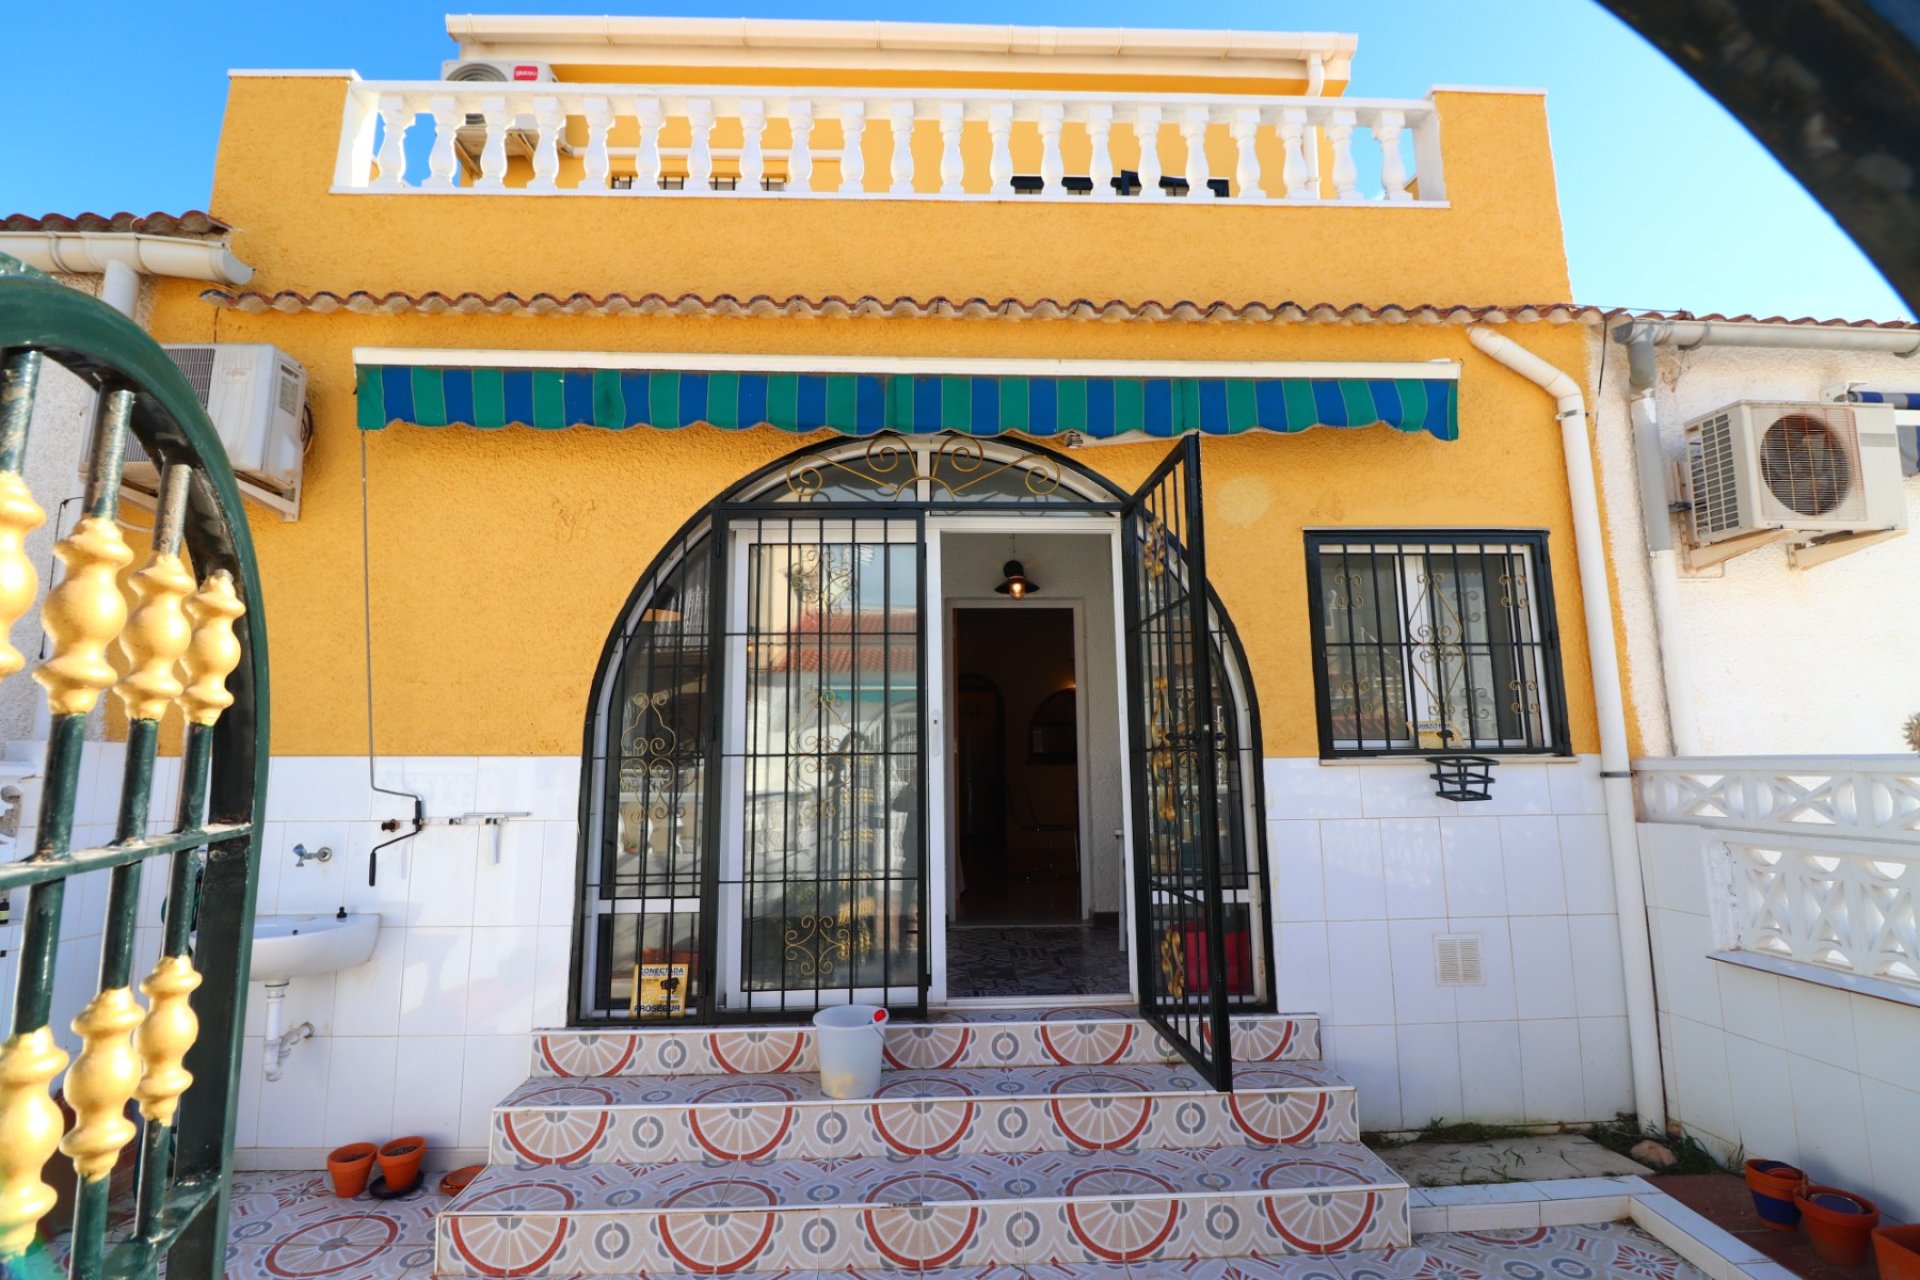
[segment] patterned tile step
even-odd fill
[[[1360,1146],[1333,1145],[1280,1151],[1239,1148],[1209,1150],[801,1161],[715,1167],[599,1165],[561,1169],[489,1170],[442,1214],[438,1231],[440,1274],[499,1275],[530,1264],[555,1273],[616,1274],[657,1271],[909,1270],[929,1267],[1077,1263],[1322,1253],[1410,1244],[1407,1186]]]
[[[494,1111],[490,1159],[503,1165],[851,1158],[856,1156],[1178,1149],[1218,1146],[1356,1142],[1359,1136],[1355,1090],[1319,1063],[1247,1066],[1236,1071],[1234,1094],[1220,1094],[1184,1066],[1050,1067],[887,1072],[874,1099],[841,1102],[824,1097],[807,1075],[624,1077],[562,1082],[535,1078],[516,1088]]]
[[[1088,1172],[1112,1167],[1116,1159],[1110,1152],[1073,1151],[1044,1153],[866,1157],[847,1159],[768,1161],[722,1166],[695,1164],[608,1164],[526,1169],[492,1165],[445,1211],[461,1214],[470,1202],[485,1198],[489,1214],[543,1208],[546,1192],[524,1190],[556,1183],[569,1187],[580,1211],[616,1208],[657,1211],[689,1187],[719,1178],[753,1182],[776,1192],[776,1207],[826,1208],[955,1199],[1026,1201],[1100,1195],[1082,1185]],[[1286,1188],[1403,1187],[1407,1184],[1390,1166],[1359,1144],[1331,1143],[1271,1148],[1241,1146],[1128,1153],[1121,1161],[1127,1168],[1154,1176],[1173,1194],[1256,1193]]]
[[[895,1068],[955,1068],[1042,1065],[1125,1065],[1180,1062],[1179,1054],[1128,1007],[1087,1006],[1040,1010],[938,1010],[925,1023],[896,1023],[889,1029],[887,1053]],[[650,1029],[635,1031],[555,1030],[535,1035],[532,1073],[537,1076],[575,1078],[685,1074],[754,1074],[816,1071],[817,1065],[810,1026]],[[1320,1057],[1319,1019],[1311,1014],[1239,1015],[1233,1022],[1233,1051],[1236,1062],[1314,1061]]]

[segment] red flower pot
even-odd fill
[[[1777,1161],[1751,1158],[1745,1162],[1745,1182],[1752,1195],[1756,1214],[1765,1226],[1781,1232],[1793,1232],[1799,1224],[1801,1213],[1794,1199],[1795,1194],[1806,1181],[1806,1175],[1796,1167]]]
[[[417,1179],[428,1141],[423,1136],[409,1136],[389,1141],[380,1148],[378,1156],[387,1190],[396,1194],[410,1188]]]
[[[365,1190],[377,1149],[372,1143],[351,1143],[336,1149],[328,1155],[328,1170],[337,1198],[353,1198]]]
[[[1877,1228],[1872,1235],[1880,1280],[1920,1280],[1920,1225]]]
[[[1809,1183],[1796,1192],[1796,1203],[1802,1214],[1811,1244],[1819,1257],[1838,1266],[1851,1267],[1861,1265],[1866,1259],[1872,1233],[1879,1220],[1879,1210],[1870,1200],[1838,1188]]]

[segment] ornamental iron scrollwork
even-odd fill
[[[783,960],[804,978],[832,979],[840,964],[859,964],[873,954],[876,938],[877,905],[872,898],[862,898],[857,902],[843,906],[835,913],[816,912],[800,916],[793,926],[783,932]]]
[[[1168,999],[1177,1003],[1185,1000],[1187,995],[1186,948],[1183,932],[1179,927],[1171,926],[1165,930],[1159,945],[1159,967],[1162,979],[1164,993]]]
[[[785,484],[789,501],[808,502],[827,499],[827,488],[833,481],[850,482],[857,492],[845,496],[882,503],[912,502],[920,499],[920,485],[927,485],[934,501],[988,500],[1007,497],[997,482],[1008,474],[1017,478],[1022,497],[1046,500],[1062,487],[1062,474],[1058,462],[1043,454],[1025,454],[1010,458],[995,457],[982,442],[963,436],[943,435],[930,447],[917,445],[896,436],[875,436],[859,454],[849,457],[810,455],[795,460],[785,471]]]

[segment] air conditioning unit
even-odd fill
[[[491,60],[453,61],[443,62],[442,77],[445,81],[467,83],[548,83],[556,80],[550,64]],[[470,173],[480,173],[486,138],[484,117],[478,113],[468,113],[455,135],[456,145]],[[530,114],[520,114],[511,121],[504,140],[508,155],[530,160],[537,145],[537,123]],[[572,153],[561,139],[561,151]]]
[[[452,60],[443,63],[441,77],[443,81],[464,82],[501,82],[512,83],[551,82],[556,79],[550,64],[538,62],[487,60]]]
[[[298,518],[305,445],[307,374],[300,363],[270,344],[162,344],[166,352],[198,396],[219,437],[242,493],[290,519]],[[136,440],[128,439],[122,492],[148,506],[159,492],[159,465]]]
[[[1687,422],[1684,429],[1693,544],[1713,559],[1768,542],[1784,540],[1830,547],[1871,534],[1876,541],[1906,529],[1907,510],[1893,410],[1885,406],[1823,403],[1739,402]]]

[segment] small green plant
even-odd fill
[[[1676,1175],[1724,1172],[1730,1167],[1737,1168],[1741,1162],[1741,1154],[1736,1151],[1729,1166],[1724,1166],[1690,1134],[1673,1137],[1647,1126],[1642,1126],[1634,1116],[1622,1114],[1611,1124],[1594,1126],[1588,1136],[1596,1143],[1631,1159],[1631,1149],[1642,1141],[1652,1139],[1665,1145],[1677,1159],[1671,1168],[1654,1171],[1656,1175],[1672,1174]]]

